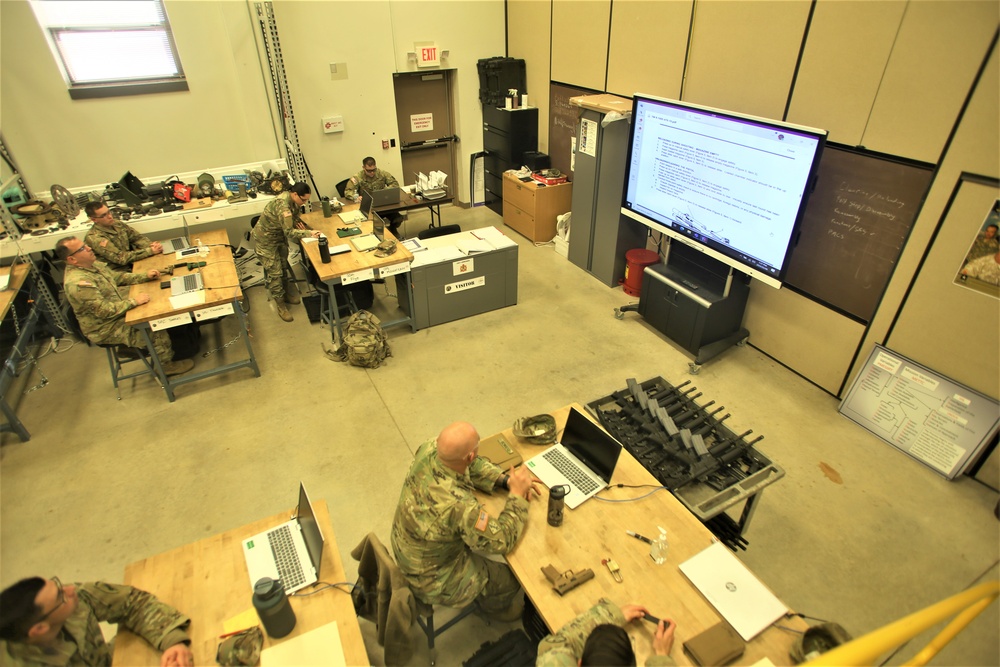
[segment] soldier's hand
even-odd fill
[[[150,248],[154,254],[159,254],[163,252],[162,244],[158,242],[154,242],[150,244]]]
[[[148,303],[150,300],[150,296],[145,293],[141,293],[135,297],[137,305],[142,305]]]
[[[674,634],[676,627],[676,623],[668,619],[661,619],[657,627],[656,633],[653,639],[653,647],[656,655],[669,655],[671,651],[674,640]]]
[[[158,270],[152,269],[147,272],[147,276],[150,280],[154,280],[160,277],[160,273]]]
[[[318,239],[322,237],[324,235],[318,230],[313,230],[311,234],[312,237]]]
[[[640,605],[625,605],[621,607],[622,613],[627,622],[630,622],[637,619],[641,619],[649,612],[646,608]]]
[[[304,222],[299,221],[295,223],[295,228],[299,230],[306,230],[306,226]]]
[[[183,643],[179,643],[165,650],[161,657],[161,667],[193,667],[194,663],[193,655],[188,646]]]
[[[530,493],[534,490],[537,496],[537,491],[534,487],[534,478],[528,470],[526,466],[522,466],[511,473],[508,483],[510,493],[524,498],[530,501]]]

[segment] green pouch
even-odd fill
[[[258,626],[254,626],[229,637],[220,643],[217,652],[217,662],[224,666],[257,665],[260,660],[260,655],[263,645],[263,635],[261,630]]]
[[[338,237],[342,238],[351,236],[356,235],[361,233],[361,229],[358,227],[352,227],[348,228],[338,228],[337,233]]]

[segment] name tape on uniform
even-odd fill
[[[374,279],[374,269],[370,268],[345,274],[341,276],[341,285],[348,285],[359,282]]]
[[[379,268],[379,274],[382,278],[391,276],[402,273],[407,273],[410,269],[410,264],[408,261],[393,265]]]
[[[486,276],[480,276],[463,281],[447,284],[444,287],[445,294],[450,294],[477,288],[485,286],[486,280]]]
[[[190,312],[186,312],[150,321],[150,326],[153,331],[158,331],[175,327],[191,323],[192,320]]]
[[[199,321],[221,317],[234,313],[233,303],[226,303],[216,306],[202,309],[194,312],[195,319]]]

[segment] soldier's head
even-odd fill
[[[454,422],[445,428],[439,435],[437,439],[437,456],[444,465],[463,474],[478,454],[479,435],[475,428],[467,422]]]
[[[98,202],[89,202],[85,205],[84,209],[89,219],[95,224],[106,227],[112,227],[115,221],[113,216],[108,206],[102,201]]]
[[[365,174],[369,177],[373,177],[376,172],[376,161],[374,157],[369,156],[363,159],[363,167]]]
[[[989,240],[994,238],[997,236],[998,228],[997,224],[988,224],[984,231],[984,237]]]
[[[68,237],[59,241],[56,245],[55,251],[58,259],[65,261],[69,265],[78,266],[85,268],[91,267],[96,259],[96,257],[92,249],[81,240],[75,237]]]
[[[580,661],[580,666],[593,665],[636,665],[636,659],[632,645],[627,634],[623,628],[612,624],[597,625],[587,638]]]
[[[0,595],[0,638],[8,641],[41,644],[51,642],[58,634],[65,622],[77,608],[78,600],[75,586],[69,585],[63,586],[57,577],[47,580],[37,577],[32,577],[20,581],[4,590]]]
[[[311,190],[308,184],[302,181],[299,181],[292,185],[289,190],[292,200],[297,206],[303,206],[310,198],[311,194]]]

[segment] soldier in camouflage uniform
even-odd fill
[[[360,187],[370,192],[389,188],[400,187],[398,181],[388,172],[377,168],[375,159],[369,156],[363,159],[363,169],[349,179],[345,187],[345,198],[360,201]],[[386,220],[390,232],[397,238],[401,238],[397,230],[402,222],[402,218],[397,212],[391,212],[381,216]]]
[[[111,666],[112,646],[105,642],[99,622],[117,623],[143,638],[162,653],[161,667],[186,667],[194,664],[186,631],[191,620],[144,591],[127,586],[98,582],[63,586],[57,578],[46,580],[36,577],[20,581],[0,593],[0,665],[23,667],[38,665],[97,666]]]
[[[162,245],[157,242],[152,243],[125,223],[115,220],[105,202],[90,202],[85,207],[85,211],[94,224],[83,241],[92,248],[97,257],[115,271],[130,271],[133,262],[162,252]]]
[[[555,634],[546,636],[539,644],[536,667],[574,667],[578,665],[637,664],[628,634],[622,629],[626,624],[634,620],[640,619],[649,612],[639,605],[627,605],[621,608],[607,599],[601,599],[599,603],[566,625]],[[646,667],[671,666],[676,663],[669,655],[672,649],[675,626],[672,622],[661,620],[658,625],[653,640],[654,655],[645,663]]]
[[[532,477],[524,466],[511,475],[477,455],[479,436],[470,423],[456,422],[445,428],[437,439],[423,443],[418,449],[404,484],[393,522],[391,543],[398,565],[414,594],[427,603],[459,607],[478,601],[485,612],[507,621],[519,617],[523,601],[517,596],[521,588],[509,567],[474,553],[507,554],[515,547],[527,520],[529,495],[535,490]],[[496,488],[506,488],[510,492],[500,516],[491,516],[475,497],[474,489],[490,492]]]
[[[102,344],[118,344],[139,348],[145,348],[145,339],[139,331],[125,323],[125,315],[128,310],[149,301],[149,294],[142,294],[135,298],[129,298],[127,286],[159,279],[159,271],[151,270],[145,274],[114,272],[98,261],[92,249],[74,236],[58,241],[56,248],[57,257],[66,262],[64,274],[64,289],[66,297],[79,323],[81,331],[92,342]],[[188,372],[195,366],[192,360],[173,361],[174,353],[167,331],[158,331],[151,334],[154,348],[167,376]]]
[[[308,230],[300,217],[300,208],[310,199],[311,191],[307,183],[299,182],[293,185],[288,192],[278,196],[266,206],[252,232],[252,236],[255,242],[255,252],[264,270],[266,285],[280,318],[288,323],[294,320],[285,304],[296,304],[301,302],[296,289],[291,281],[283,282],[283,269],[287,261],[289,244],[307,237],[320,238],[321,232]]]

